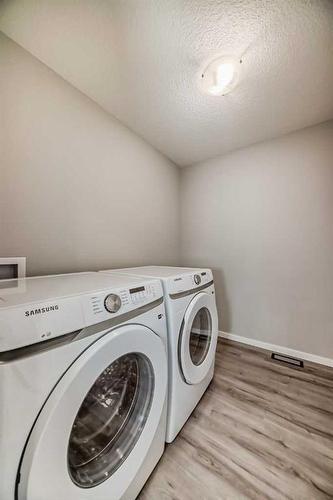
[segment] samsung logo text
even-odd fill
[[[28,317],[47,313],[52,311],[56,311],[60,308],[59,307],[58,305],[51,305],[53,306],[49,306],[25,311],[25,316]]]

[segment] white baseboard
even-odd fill
[[[333,359],[320,356],[286,347],[265,342],[230,333],[219,331],[219,336],[224,338],[256,347],[262,348],[271,351],[291,356],[297,358],[315,363],[321,364],[327,366],[333,367]]]

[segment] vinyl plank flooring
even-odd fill
[[[283,500],[322,500],[333,499],[333,369],[307,362],[303,369],[286,365],[272,360],[268,351],[225,340],[219,339],[216,360],[216,369],[214,379],[201,401],[175,441],[166,447],[165,453],[139,496],[139,500],[225,500],[262,499]]]

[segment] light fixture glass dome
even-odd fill
[[[234,59],[230,57],[218,57],[211,61],[200,74],[200,85],[202,90],[206,93],[215,96],[221,96],[230,92],[238,82],[240,61]]]

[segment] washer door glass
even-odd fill
[[[205,306],[198,311],[193,320],[190,333],[189,344],[190,357],[194,365],[199,366],[205,359],[209,350],[212,334],[212,322],[211,315],[209,311]]]
[[[147,357],[138,353],[129,353],[118,358],[101,373],[87,394],[75,418],[70,435],[68,449],[68,467],[71,478],[76,485],[85,488],[93,487],[107,479],[115,472],[128,456],[138,440],[143,429],[149,413],[154,391],[154,376],[151,364]]]

